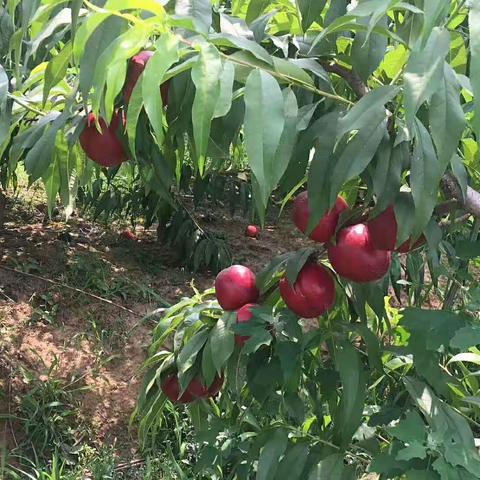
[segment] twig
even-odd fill
[[[114,302],[110,300],[69,285],[64,283],[59,282],[37,275],[31,273],[23,272],[19,270],[9,267],[0,264],[0,269],[8,271],[21,275],[32,278],[54,285],[71,290],[110,305],[134,315],[138,317],[142,317],[144,316],[126,307]]]
[[[122,463],[115,467],[114,468],[115,471],[122,471],[131,468],[140,466],[144,464],[146,460],[140,459],[136,459],[129,462]]]
[[[18,97],[9,93],[7,93],[7,97],[11,99],[16,103],[29,111],[41,116],[45,116],[47,114],[46,113],[36,108],[29,105],[29,104]]]
[[[321,90],[310,84],[285,74],[280,73],[272,69],[264,69],[271,75],[281,79],[317,94],[318,95],[352,106],[355,104],[347,99],[337,95]],[[219,51],[220,55],[225,59],[233,63],[254,69],[259,68],[263,68],[258,65],[252,64],[247,61],[236,58]],[[179,36],[179,41],[193,48],[196,48],[194,43]]]
[[[359,76],[354,71],[335,63],[322,63],[322,65],[327,72],[336,74],[345,80],[349,84],[352,89],[360,98],[364,96],[369,92],[369,88],[367,86]]]

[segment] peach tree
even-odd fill
[[[183,300],[161,315],[145,367],[146,377],[136,413],[141,439],[145,445],[161,433],[165,412],[186,406],[196,431],[195,470],[200,478],[317,479],[353,479],[370,470],[383,478],[480,479],[480,460],[474,439],[480,436],[479,387],[475,367],[480,363],[476,258],[480,255],[478,233],[480,210],[477,137],[480,133],[480,3],[476,0],[360,0],[216,0],[71,0],[7,0],[0,8],[0,176],[3,192],[15,183],[19,166],[25,169],[31,183],[42,180],[51,210],[59,197],[69,216],[80,193],[101,210],[116,204],[118,181],[136,185],[135,209],[154,222],[179,205],[184,184],[200,185],[217,174],[246,179],[260,224],[271,204],[295,198],[293,223],[305,236],[305,248],[277,257],[256,276],[245,266],[221,272],[214,289]],[[201,244],[193,236],[184,253]],[[203,255],[213,257],[204,244]]]

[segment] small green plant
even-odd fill
[[[4,469],[5,480],[75,480],[75,478],[66,473],[65,462],[62,462],[57,452],[55,452],[49,465],[43,466],[37,465],[37,463],[31,460],[24,458],[19,458],[23,466],[10,465]]]
[[[84,432],[82,425],[78,423],[78,399],[76,395],[87,387],[78,386],[76,381],[69,382],[55,377],[55,373],[58,373],[59,364],[56,360],[41,379],[35,374],[23,368],[21,370],[23,381],[27,386],[27,391],[22,395],[18,408],[18,416],[21,420],[24,434],[23,449],[42,459],[46,458],[57,450],[71,462],[79,452],[78,441]]]
[[[41,294],[35,292],[31,299],[30,298],[30,302],[34,307],[30,319],[30,323],[42,323],[51,325],[55,323],[58,315],[59,309],[59,305],[56,300],[54,294],[49,292]]]
[[[104,259],[90,254],[77,254],[70,260],[67,275],[68,283],[77,287],[91,292],[108,299],[117,297],[123,300],[141,299],[149,302],[161,300],[155,290],[148,285],[138,283],[130,279],[117,270],[113,265]]]

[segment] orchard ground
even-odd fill
[[[25,275],[0,268],[0,391],[4,392],[0,405],[0,414],[12,415],[10,419],[4,420],[0,430],[8,451],[14,454],[22,454],[33,446],[27,438],[25,420],[34,423],[35,419],[24,417],[30,413],[24,399],[33,397],[40,405],[45,400],[38,391],[39,385],[50,386],[52,391],[69,392],[61,401],[70,403],[60,410],[66,414],[66,426],[51,426],[67,429],[65,441],[78,451],[85,445],[97,449],[114,445],[118,463],[138,457],[136,431],[129,427],[129,418],[134,408],[141,376],[140,369],[149,344],[153,322],[142,321],[144,315],[161,306],[192,294],[192,285],[201,290],[212,286],[215,275],[211,273],[192,273],[175,264],[175,254],[170,248],[157,242],[155,228],[148,232],[137,226],[137,240],[127,240],[120,235],[126,225],[93,223],[78,212],[67,224],[61,221],[48,220],[42,195],[39,190],[10,200],[7,207],[5,229],[0,235],[1,266],[17,270],[34,276]],[[306,240],[292,227],[289,212],[284,213],[277,225],[271,223],[261,231],[259,240],[245,236],[246,219],[219,213],[218,206],[213,217],[204,209],[203,225],[224,234],[237,262],[247,265],[257,272],[275,255],[301,247]],[[44,278],[77,288],[114,302],[117,306],[101,301],[59,285],[48,283]],[[45,408],[46,415],[58,413]],[[30,438],[36,432],[29,426]]]

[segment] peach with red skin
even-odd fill
[[[218,394],[220,390],[223,385],[224,379],[223,375],[216,375],[210,387],[206,387],[198,378],[194,378],[187,387],[186,392],[195,398],[199,399],[212,397]]]
[[[130,100],[133,90],[140,76],[143,72],[148,62],[154,53],[153,51],[146,50],[140,52],[130,59],[128,71],[123,93],[125,101],[128,104]],[[163,82],[160,87],[160,91],[163,104],[167,106],[168,100],[169,81]]]
[[[370,233],[370,237],[373,244],[376,249],[393,251],[395,250],[400,253],[407,253],[420,247],[427,241],[423,233],[418,240],[411,246],[411,239],[408,239],[395,249],[398,231],[398,227],[393,206],[391,205],[376,217],[368,221],[368,225]]]
[[[125,229],[121,234],[122,237],[127,240],[134,241],[136,240],[136,237],[132,231],[128,229]]]
[[[236,318],[237,323],[245,323],[250,321],[253,317],[253,313],[251,310],[252,307],[257,307],[257,304],[250,303],[243,306],[237,310],[237,320]],[[239,347],[243,347],[246,342],[251,336],[247,336],[235,334],[235,342]]]
[[[218,301],[223,310],[230,311],[236,310],[249,303],[254,303],[258,298],[259,292],[256,286],[256,278],[254,273],[248,268],[242,265],[234,265],[221,271],[217,276],[215,280],[215,290]]]
[[[126,160],[126,154],[123,146],[117,135],[120,124],[120,116],[116,111],[109,126],[103,118],[99,118],[100,132],[97,129],[95,123],[95,115],[90,113],[87,120],[87,124],[79,137],[81,147],[89,158],[102,167],[114,167],[119,165]]]
[[[365,224],[361,224],[352,225],[340,230],[337,236],[336,243],[328,246],[328,257],[334,270],[342,277],[348,280],[359,283],[363,283],[376,281],[380,279],[388,272],[391,261],[391,252],[384,250],[377,250],[372,243],[368,226]]]
[[[257,226],[253,225],[249,225],[246,227],[245,234],[246,236],[252,238],[257,238],[259,234],[260,230]]]
[[[308,237],[316,242],[324,243],[329,241],[335,233],[340,215],[343,211],[349,208],[347,204],[343,198],[337,197],[334,207],[323,216]],[[310,217],[310,210],[308,204],[308,196],[307,192],[303,192],[295,198],[293,210],[293,220],[297,228],[304,234],[307,230]]]
[[[386,250],[391,251],[395,250],[397,238],[397,223],[393,206],[389,206],[387,209],[374,218],[368,221],[368,226],[372,243],[377,250]]]
[[[300,271],[293,286],[289,281],[286,276],[282,278],[279,284],[280,293],[285,303],[290,310],[299,316],[305,318],[314,318],[321,315],[331,308],[335,300],[335,283],[333,278],[329,271],[324,267],[312,262],[307,262]]]
[[[188,388],[180,397],[180,386],[178,380],[178,376],[175,374],[171,374],[165,378],[161,384],[161,388],[163,392],[172,403],[191,403],[195,399],[193,395],[188,392]]]

